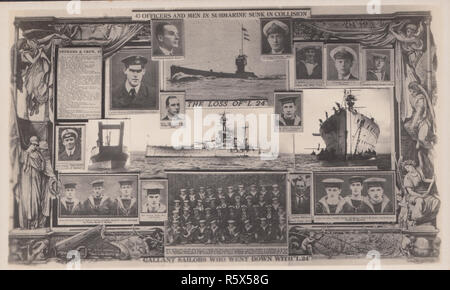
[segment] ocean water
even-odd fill
[[[376,160],[363,160],[332,162],[324,161],[318,161],[315,156],[307,154],[295,155],[291,154],[287,155],[280,155],[276,160],[263,160],[253,157],[153,157],[146,157],[144,152],[131,152],[129,171],[141,171],[141,178],[165,178],[168,170],[190,170],[194,171],[201,170],[209,170],[224,171],[228,170],[259,171],[269,170],[284,171],[299,171],[324,170],[332,168],[338,170],[343,170],[347,171],[352,170],[358,171],[362,168],[367,169],[389,170],[391,168],[390,155],[379,155]]]
[[[254,97],[269,98],[271,104],[274,91],[277,90],[286,90],[287,86],[286,79],[285,77],[273,77],[275,78],[259,79],[245,79],[223,78],[200,78],[195,80],[185,81],[166,81],[166,90],[185,90],[187,98],[206,99],[216,98],[219,99],[237,99],[245,97]]]

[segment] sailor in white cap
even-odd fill
[[[164,188],[163,184],[157,183],[150,183],[145,185],[144,184],[143,190],[147,201],[144,203],[143,208],[143,212],[146,213],[165,213],[166,211],[166,207],[165,205],[161,203],[161,192]]]
[[[321,198],[316,205],[316,213],[323,214],[339,214],[343,209],[345,202],[344,198],[341,196],[343,180],[339,178],[326,178],[321,181],[325,190],[326,195]]]
[[[347,46],[338,46],[330,51],[330,55],[334,62],[335,67],[337,72],[337,80],[358,80],[358,78],[354,76],[351,72],[353,65],[358,59],[356,52],[351,48]]]
[[[364,180],[364,184],[367,190],[368,195],[364,200],[365,212],[372,213],[393,213],[393,207],[390,199],[386,196],[384,192],[386,180],[385,178],[377,177],[372,177]]]
[[[290,42],[289,35],[290,31],[289,30],[289,26],[283,22],[279,20],[272,20],[265,24],[263,28],[263,33],[267,40],[269,44],[269,48],[263,48],[263,54],[271,54],[276,55],[290,53],[289,40]]]
[[[367,70],[366,80],[371,81],[388,81],[390,80],[390,76],[388,71],[386,71],[386,63],[388,63],[388,56],[384,54],[373,52],[375,53],[371,53],[371,58],[373,66],[371,69]]]
[[[78,140],[79,136],[76,130],[75,130],[71,128],[67,128],[62,131],[61,135],[61,139],[63,147],[63,148],[60,149],[58,156],[58,160],[61,161],[81,161],[81,149],[79,145],[78,144]]]

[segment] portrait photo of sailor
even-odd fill
[[[388,196],[388,192],[385,192],[386,182],[388,181],[384,178],[378,177],[371,177],[364,180],[364,185],[367,191],[367,196],[364,200],[364,211],[368,213],[374,213],[372,214],[383,213],[393,213],[394,211],[392,202]],[[392,196],[392,193],[389,194]]]
[[[158,94],[159,96],[159,67],[158,62],[149,60],[150,52],[150,48],[127,48],[120,51],[111,57],[110,65],[111,69],[110,82],[110,104],[109,108],[113,114],[128,111],[157,110],[159,107]]]
[[[345,203],[343,213],[348,214],[356,214],[365,212],[364,201],[366,197],[363,194],[363,182],[366,177],[360,176],[353,176],[348,179],[349,188],[347,189],[349,190],[348,194],[344,193],[344,197]]]
[[[80,127],[58,127],[58,134],[59,137],[58,142],[58,150],[59,148],[58,157],[58,161],[82,161],[82,145],[81,138],[84,138],[81,133],[82,131]]]
[[[288,19],[261,19],[261,30],[262,44],[261,55],[288,55],[292,53],[292,36],[291,21]]]
[[[151,20],[152,32],[152,57],[159,58],[178,58],[183,57],[184,53],[184,45],[183,41],[184,31],[183,20]]]
[[[344,180],[339,178],[326,178],[321,180],[322,186],[321,190],[324,190],[318,196],[318,201],[316,202],[315,211],[316,214],[338,214],[342,212],[345,202],[344,198],[341,196]]]
[[[328,55],[327,58],[328,62],[327,69],[327,81],[359,81],[359,45],[357,44],[327,44],[327,51]]]
[[[307,44],[301,43],[295,43],[295,50],[296,80],[323,80],[323,70],[322,66],[323,62],[323,44],[315,44],[311,43]]]
[[[114,201],[114,205],[112,215],[123,216],[137,216],[137,201],[136,194],[133,190],[133,185],[134,181],[131,179],[122,179],[118,182],[119,184],[120,192],[118,197]]]
[[[294,128],[298,130],[302,130],[302,94],[297,92],[295,93],[275,93],[275,114],[279,114],[279,122],[280,130],[283,130],[283,127],[289,127]]]
[[[160,111],[161,127],[178,127],[183,125],[184,118],[185,114],[185,97],[183,93],[160,93]]]
[[[81,214],[86,215],[93,216],[112,215],[113,211],[113,202],[109,196],[105,192],[104,183],[106,182],[102,179],[98,179],[91,182],[92,189],[91,193],[87,199],[83,202],[82,207]]]
[[[75,215],[79,213],[81,209],[81,204],[77,196],[76,190],[77,184],[73,182],[68,183],[64,184],[64,195],[60,197],[59,201],[60,207],[59,206],[60,211],[60,215]]]
[[[150,181],[143,181],[142,184],[142,204],[141,213],[155,214],[158,213],[167,213],[167,189],[165,185],[159,182],[155,181],[156,182]],[[190,206],[188,209],[184,210],[183,214],[190,214]]]
[[[365,72],[366,81],[376,81],[381,82],[388,81],[392,81],[391,76],[392,75],[391,68],[391,62],[393,51],[389,49],[365,49],[364,52],[365,62],[364,60],[365,65],[365,69],[366,73]]]

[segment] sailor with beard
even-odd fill
[[[390,200],[384,193],[384,186],[386,182],[386,179],[377,177],[368,178],[364,181],[364,185],[366,186],[368,195],[364,200],[364,206],[363,211],[369,213],[393,213],[393,208],[392,204]]]
[[[315,212],[321,214],[338,214],[342,212],[345,202],[344,198],[340,196],[342,189],[343,180],[338,178],[327,178],[321,181],[323,182],[326,194],[326,195],[320,199],[318,203],[316,204],[316,208]]]
[[[363,209],[364,205],[364,201],[363,203],[364,198],[362,194],[363,184],[364,177],[358,176],[353,176],[349,179],[350,189],[351,193],[348,195],[344,197],[345,203],[343,212],[346,213],[361,213]]]
[[[64,191],[64,195],[65,196],[60,199],[60,214],[63,215],[73,215],[77,213],[80,209],[81,204],[77,198],[76,197],[76,183],[67,183],[63,185],[65,189]]]

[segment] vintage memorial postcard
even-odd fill
[[[234,0],[215,5],[214,1],[120,1],[27,2],[0,5],[5,21],[5,41],[4,92],[4,164],[2,236],[9,242],[1,250],[5,268],[74,268],[110,268],[287,269],[310,268],[446,268],[448,241],[447,155],[446,58],[445,33],[450,25],[439,0],[432,0],[420,6],[400,0],[398,5],[369,6],[364,0],[357,4],[293,1],[240,3]]]

